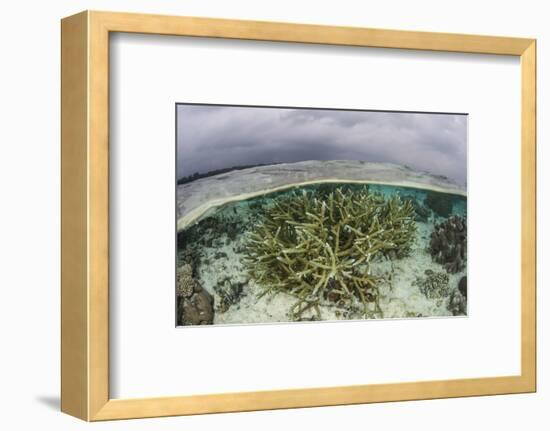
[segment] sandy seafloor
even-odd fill
[[[202,236],[200,243],[186,244],[178,249],[178,263],[189,262],[190,248],[192,252],[196,279],[214,298],[214,324],[249,324],[283,322],[293,321],[288,312],[297,299],[283,293],[258,297],[262,289],[253,279],[249,279],[242,262],[246,231],[254,225],[257,212],[253,202],[270,198],[267,196],[224,205],[207,219],[200,222],[214,227],[201,229]],[[426,222],[417,221],[417,236],[409,256],[392,260],[381,257],[372,263],[372,270],[374,275],[385,275],[386,280],[379,283],[379,306],[382,314],[376,312],[372,303],[372,315],[365,316],[358,301],[356,308],[340,306],[328,302],[321,306],[321,320],[326,321],[363,319],[368,318],[410,318],[452,316],[452,312],[448,309],[449,297],[429,298],[423,294],[418,286],[413,283],[417,277],[423,276],[428,269],[437,272],[445,272],[443,266],[432,261],[428,247],[434,224],[446,220],[432,212]],[[220,292],[232,292],[235,286],[239,286],[238,299],[230,305],[224,304]],[[454,274],[448,274],[450,291],[457,289],[459,281],[467,273],[466,269]],[[409,188],[399,188],[403,196],[414,196],[422,203],[426,191]],[[453,206],[452,214],[466,215],[466,199],[460,196]],[[304,312],[301,321],[314,320],[314,313]],[[384,186],[371,186],[371,190],[386,193]]]

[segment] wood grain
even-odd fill
[[[62,113],[61,118],[61,362],[61,410],[79,418],[88,419],[88,336],[87,332],[88,306],[87,290],[88,280],[87,248],[88,244],[87,195],[87,156],[88,112],[87,108],[88,94],[87,76],[89,67],[87,55],[87,13],[82,13],[62,21],[61,72],[62,77],[61,94]]]

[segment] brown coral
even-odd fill
[[[458,286],[458,289],[463,296],[467,298],[467,278],[468,277],[464,276],[460,279]]]
[[[179,317],[181,325],[205,325],[212,324],[214,319],[213,300],[212,296],[204,289],[194,294],[188,299],[182,301],[180,307],[180,313]]]
[[[461,294],[459,290],[453,290],[450,297],[449,296],[449,301],[447,307],[453,316],[466,315],[467,307],[467,300],[465,296]]]
[[[183,325],[199,325],[212,324],[214,317],[213,298],[200,284],[193,276],[193,270],[192,266],[186,263],[177,268],[177,284],[176,291],[178,298],[178,324]]]
[[[465,217],[454,215],[443,222],[434,226],[434,230],[431,234],[429,250],[433,260],[438,263],[442,264],[448,273],[455,273],[464,269],[466,265],[467,247],[467,226]]]

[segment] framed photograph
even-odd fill
[[[535,40],[529,39],[86,11],[62,20],[62,359],[61,410],[87,421],[531,392],[536,391],[536,207]]]

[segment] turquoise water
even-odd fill
[[[240,201],[226,204],[213,210],[205,217],[178,233],[177,246],[178,267],[189,264],[198,282],[212,294],[215,313],[214,323],[259,323],[295,320],[266,311],[264,317],[247,318],[246,309],[256,302],[248,300],[262,288],[250,280],[241,261],[245,258],[245,250],[249,236],[261,222],[264,214],[277,203],[305,193],[312,194],[322,200],[338,189],[348,192],[379,194],[387,199],[397,195],[404,201],[410,201],[414,208],[414,215],[417,231],[412,253],[405,259],[379,257],[372,266],[374,272],[383,273],[397,286],[396,290],[386,292],[382,284],[379,292],[380,302],[377,309],[360,318],[411,317],[426,317],[448,315],[462,315],[466,313],[466,297],[458,292],[458,285],[465,282],[466,268],[467,199],[463,196],[407,187],[374,184],[340,183],[323,183],[296,187]],[[338,309],[338,314],[334,314],[330,303],[323,312],[309,317],[315,320],[336,319],[347,320],[356,319],[358,315],[350,304]],[[251,309],[249,315],[258,316],[258,311]]]
[[[367,190],[372,193],[379,193],[386,197],[398,195],[404,200],[408,199],[417,205],[422,205],[427,207],[435,221],[439,220],[454,214],[466,217],[467,211],[467,198],[461,195],[437,192],[408,187],[374,184],[344,183],[322,183],[295,187],[236,202],[230,202],[216,209],[207,217],[187,228],[186,231],[200,230],[202,224],[208,224],[216,220],[231,220],[235,223],[242,223],[245,230],[247,224],[262,212],[262,208],[270,206],[279,199],[285,199],[296,193],[309,192],[317,192],[323,194],[327,194],[337,189],[356,191],[363,191]],[[445,207],[438,211],[431,208],[426,202],[429,195],[435,198],[433,206],[437,206],[437,201],[441,202],[440,207]]]

